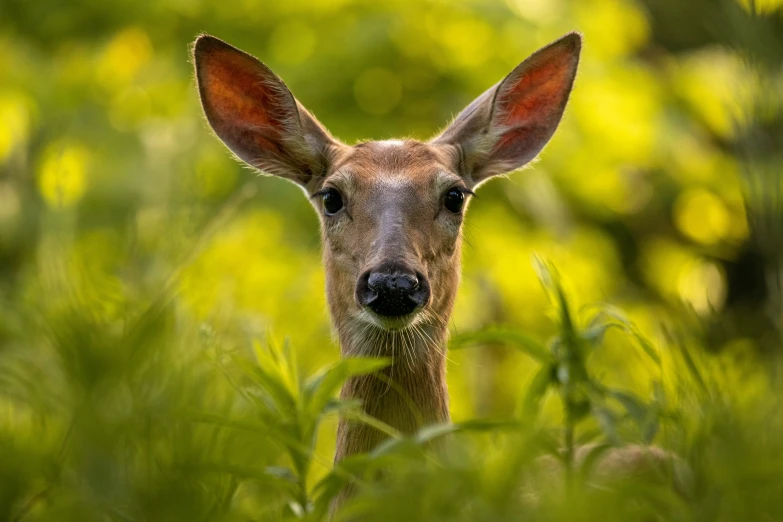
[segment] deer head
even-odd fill
[[[344,355],[391,356],[393,361],[388,377],[398,383],[397,393],[385,393],[389,387],[372,378],[350,380],[342,394],[363,399],[367,412],[407,432],[424,423],[448,420],[448,406],[443,367],[443,345],[460,277],[461,228],[468,200],[478,186],[494,175],[512,171],[531,161],[551,138],[562,116],[576,73],[581,45],[579,34],[569,34],[536,52],[463,110],[443,132],[428,142],[409,140],[368,141],[351,146],[339,142],[297,101],[281,79],[257,59],[213,37],[204,35],[195,42],[194,52],[197,81],[204,112],[214,132],[238,158],[261,171],[291,180],[303,188],[320,217],[329,309]],[[341,425],[337,457],[370,448],[378,440],[370,432]]]

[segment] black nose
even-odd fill
[[[430,292],[429,287],[424,276],[400,265],[382,265],[381,267],[365,272],[358,282],[356,293],[359,304],[368,307],[378,315],[389,317],[397,317],[410,314],[417,308],[423,306],[428,301]]]

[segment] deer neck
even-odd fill
[[[395,332],[371,330],[357,337],[339,331],[343,356],[383,356],[391,358],[391,365],[375,375],[365,375],[352,378],[346,382],[341,393],[341,398],[361,401],[365,413],[387,424],[402,433],[409,434],[426,425],[449,421],[448,394],[445,376],[445,349],[446,326],[429,324],[410,330]],[[341,419],[338,429],[336,461],[356,453],[369,452],[388,436],[363,423]]]

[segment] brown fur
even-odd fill
[[[363,203],[347,210],[353,223],[361,223],[362,234],[355,233],[346,222],[323,223],[324,261],[326,268],[328,302],[344,356],[390,356],[394,363],[382,375],[385,381],[373,376],[356,377],[348,382],[341,393],[344,398],[362,399],[367,413],[403,432],[411,433],[423,425],[449,421],[443,345],[459,279],[460,267],[460,233],[461,216],[445,215],[435,219],[440,212],[440,193],[436,185],[462,181],[451,169],[455,159],[447,148],[431,146],[420,142],[408,141],[387,143],[369,142],[353,148],[344,155],[324,181],[325,185],[334,184],[351,200]],[[357,279],[361,273],[383,261],[397,260],[424,274],[432,284],[431,304],[411,330],[387,331],[366,322],[353,294]],[[383,438],[382,434],[365,425],[342,422],[339,427],[336,459],[371,449]],[[379,176],[385,176],[390,184],[377,183]]]
[[[327,297],[332,320],[340,342],[343,356],[389,356],[392,364],[381,375],[356,377],[345,383],[341,397],[362,400],[366,413],[405,433],[412,433],[424,425],[449,421],[448,395],[445,378],[445,346],[447,327],[460,279],[461,230],[465,210],[455,213],[443,207],[447,191],[456,188],[468,194],[488,177],[519,168],[536,156],[554,133],[564,110],[576,73],[581,45],[581,38],[573,33],[538,51],[467,107],[444,132],[428,143],[412,140],[369,141],[348,147],[335,139],[298,103],[283,82],[260,61],[209,35],[198,38],[193,50],[202,107],[215,133],[240,159],[264,171],[292,180],[306,190],[321,219]],[[385,263],[396,263],[422,276],[430,286],[429,302],[407,317],[390,319],[373,314],[358,303],[354,293],[361,275]],[[373,449],[384,437],[379,431],[368,426],[343,420],[339,425],[336,460]],[[326,215],[319,193],[326,188],[339,192],[346,206],[334,215]]]

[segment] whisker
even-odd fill
[[[416,352],[416,340],[413,334],[415,330],[409,328],[404,329],[406,337],[410,340],[410,347],[409,351],[410,359],[410,371],[413,371],[413,368],[416,364],[416,360],[418,356]]]

